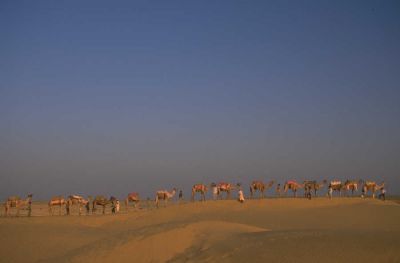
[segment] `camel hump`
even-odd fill
[[[205,185],[201,184],[195,184],[192,188],[195,190],[203,190],[207,187]]]
[[[79,199],[77,200],[83,199],[83,197],[78,195],[70,195],[69,198],[74,199]]]
[[[340,185],[341,183],[342,182],[337,180],[336,181],[332,181],[329,183],[333,186],[336,185]]]
[[[298,183],[294,180],[290,180],[285,183],[289,184],[296,184]]]
[[[8,201],[18,201],[22,199],[18,196],[10,196],[8,199]]]
[[[314,180],[307,180],[303,182],[306,184],[314,184],[318,183]]]
[[[102,195],[98,195],[100,196],[96,196],[95,199],[97,201],[103,201],[107,200],[107,197],[106,197]]]

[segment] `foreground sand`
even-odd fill
[[[132,210],[115,215],[68,216],[44,216],[47,209],[45,204],[36,204],[32,218],[0,218],[0,262],[168,262],[333,262],[400,262],[400,205],[390,201],[383,202],[378,200],[351,198],[334,199],[318,198],[312,200],[285,198],[281,199],[251,200],[243,204],[231,200],[188,203],[179,205],[173,204],[157,209]]]

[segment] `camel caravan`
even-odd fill
[[[314,180],[308,180],[301,183],[294,180],[288,180],[283,185],[283,190],[280,183],[276,184],[276,197],[281,197],[282,189],[285,196],[290,189],[295,199],[299,190],[304,189],[304,197],[311,199],[311,196],[317,197],[319,191],[323,190],[327,185],[327,196],[331,199],[335,196],[340,197],[344,195],[348,197],[353,197],[361,189],[361,197],[364,198],[368,197],[375,198],[377,192],[380,191],[379,198],[385,200],[386,191],[384,181],[380,185],[374,181],[352,180],[340,181],[342,180],[333,180],[329,182],[325,180],[318,182]],[[101,207],[101,214],[106,214],[106,209],[109,208],[112,214],[120,212],[120,203],[118,199],[112,196],[109,198],[105,196],[101,195],[85,198],[83,196],[74,194],[67,197],[61,196],[53,196],[48,202],[48,211],[50,216],[56,213],[59,215],[82,215],[84,210],[86,215],[93,214],[97,214],[97,209]],[[237,191],[238,195],[238,201],[243,203],[245,199],[241,183],[234,184],[225,182],[220,183],[202,184],[194,184],[191,189],[191,201],[194,202],[196,195],[200,196],[200,201],[205,203],[208,189],[211,189],[212,197],[213,200],[221,200],[224,195],[226,200],[230,199],[232,191]],[[28,215],[31,216],[32,210],[32,199],[33,195],[29,194],[24,200],[18,196],[11,196],[5,200],[4,206],[5,216],[10,216],[12,210],[16,210],[14,216],[20,216],[20,210],[26,210]],[[250,199],[255,199],[258,191],[258,199],[262,199],[266,197],[266,192],[275,184],[275,180],[265,183],[261,180],[253,180],[249,187],[249,195]],[[173,199],[178,190],[175,187],[171,191],[165,190],[160,190],[155,192],[154,207],[158,208],[161,200],[166,208],[168,202]],[[128,212],[131,202],[135,210],[143,208],[139,205],[141,200],[138,192],[130,192],[125,199],[125,211]],[[182,201],[182,189],[179,192],[179,200]],[[149,207],[148,202],[152,200],[148,198],[147,206]]]

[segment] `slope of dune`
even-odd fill
[[[280,199],[248,200],[243,205],[233,200],[225,201],[213,201],[169,205],[158,209],[148,209],[124,211],[117,215],[63,216],[48,216],[38,208],[46,204],[36,204],[36,216],[29,218],[0,218],[0,262],[216,262],[241,262],[248,261],[255,262],[276,261],[283,262],[400,262],[398,250],[400,246],[400,205],[390,201],[384,202],[370,199],[346,198],[329,200],[324,198],[316,198],[311,200],[284,198]]]

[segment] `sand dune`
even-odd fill
[[[32,218],[0,218],[0,262],[216,262],[266,262],[400,262],[400,205],[390,201],[384,202],[370,199],[346,198],[330,200],[319,198],[313,200],[285,198],[277,199],[251,200],[241,204],[233,200],[225,201],[212,201],[181,204],[170,204],[166,208],[134,210],[116,215],[66,216],[46,216],[45,204],[35,204],[37,209]]]

